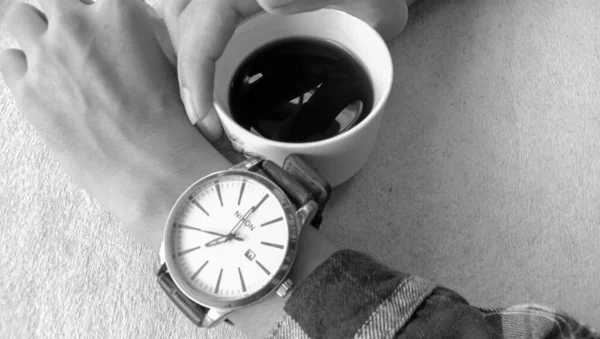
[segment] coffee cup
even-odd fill
[[[375,143],[393,81],[393,66],[390,53],[383,39],[371,26],[359,19],[344,12],[332,9],[324,9],[316,11],[292,15],[276,15],[263,13],[248,19],[239,25],[216,66],[214,95],[215,101],[215,108],[227,136],[231,141],[234,150],[246,157],[260,155],[280,165],[290,153],[299,155],[334,187],[348,180],[360,170],[369,158]],[[256,134],[241,126],[232,116],[229,97],[232,80],[237,70],[247,57],[262,47],[275,42],[292,38],[305,38],[329,41],[342,47],[361,63],[372,82],[373,96],[372,108],[359,123],[346,131],[323,140],[308,142],[287,142],[275,141]]]

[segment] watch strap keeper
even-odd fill
[[[322,212],[328,200],[331,193],[331,187],[324,178],[317,173],[298,155],[292,154],[285,158],[282,168],[268,159],[263,160],[260,167],[263,173],[285,191],[286,194],[298,205],[303,205],[312,200],[316,202],[319,207],[318,211],[312,222],[313,227],[318,228],[322,221]]]
[[[202,326],[202,322],[207,312],[207,309],[196,303],[191,300],[181,292],[181,291],[175,284],[169,273],[165,269],[157,275],[157,282],[169,298],[182,312],[189,319],[197,326]]]

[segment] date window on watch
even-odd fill
[[[256,255],[252,250],[248,249],[245,253],[246,258],[250,261],[255,260],[253,259],[257,256]]]

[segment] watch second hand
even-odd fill
[[[227,234],[225,234],[209,231],[203,230],[199,230],[202,232],[210,234],[215,235],[222,237],[227,237]],[[239,241],[243,241],[244,239],[237,236],[235,236],[232,238]]]
[[[181,223],[179,227],[189,229],[198,231],[209,234],[216,235],[222,237],[228,236],[226,235],[228,234],[224,234],[206,230],[200,229],[202,228],[193,227],[188,225],[182,224]],[[232,238],[239,241],[243,241],[244,239],[240,237],[234,237]]]

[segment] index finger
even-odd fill
[[[39,0],[40,7],[47,16],[49,21],[55,16],[60,13],[70,8],[75,8],[79,6],[85,6],[86,4],[79,0]]]
[[[206,0],[193,0],[189,6],[194,6],[190,9],[189,22],[180,22],[179,29],[181,33],[178,47],[178,70],[180,86],[184,103],[192,109],[198,121],[203,120],[211,110],[213,103],[213,86],[216,62],[221,56],[226,46],[233,34],[240,19],[258,12],[262,9],[255,0],[222,0],[218,1]]]

